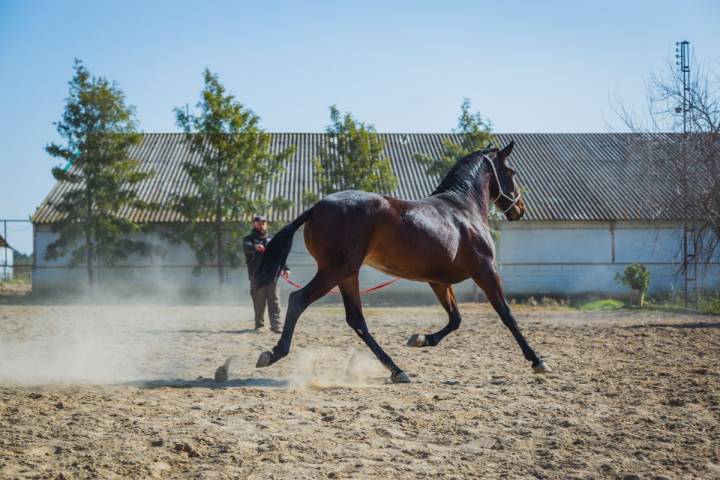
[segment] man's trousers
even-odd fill
[[[251,289],[250,291],[253,303],[255,315],[255,329],[264,327],[264,317],[266,305],[269,313],[271,329],[275,330],[280,330],[282,326],[280,318],[281,314],[279,299],[279,287],[277,281],[263,287],[259,287],[254,281],[251,281]]]

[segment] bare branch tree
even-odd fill
[[[639,115],[624,106],[622,101],[614,100],[612,107],[628,129],[636,135],[637,147],[649,150],[655,160],[654,170],[645,173],[660,182],[669,180],[675,183],[674,210],[681,213],[678,219],[687,222],[696,227],[693,247],[698,262],[706,264],[712,260],[717,249],[720,237],[720,78],[719,71],[694,63],[694,67],[687,86],[683,82],[683,74],[673,63],[669,63],[664,74],[652,76],[647,87],[647,113]],[[647,194],[649,206],[659,213],[668,207],[668,199],[664,196],[661,188]]]

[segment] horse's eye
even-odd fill
[[[508,173],[510,176],[514,176],[516,173],[516,171],[510,168],[508,168]]]

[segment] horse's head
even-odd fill
[[[507,219],[511,221],[519,220],[523,215],[525,211],[525,206],[521,195],[520,188],[515,177],[516,172],[506,164],[515,143],[511,141],[506,147],[501,150],[497,150],[485,156],[490,167],[490,197],[494,202],[497,208],[504,213]]]
[[[456,202],[467,202],[470,196],[485,209],[485,195],[489,193],[490,200],[494,202],[497,208],[504,213],[508,220],[518,220],[524,215],[525,207],[515,176],[516,172],[506,164],[513,147],[512,141],[504,149],[490,148],[474,152],[459,160],[446,174],[431,195],[448,195]]]

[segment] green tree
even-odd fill
[[[133,107],[126,104],[124,94],[115,83],[104,78],[92,76],[80,60],[75,60],[73,78],[69,83],[70,89],[61,121],[55,123],[58,132],[66,141],[65,145],[52,143],[45,147],[50,155],[67,161],[67,167],[54,167],[51,172],[57,181],[72,185],[57,203],[51,205],[61,216],[61,220],[53,224],[53,231],[60,236],[49,245],[45,257],[52,260],[69,254],[71,265],[83,264],[87,267],[89,286],[95,286],[94,267],[97,261],[103,265],[112,265],[134,252],[146,253],[150,247],[144,242],[133,238],[132,234],[140,231],[141,227],[120,214],[125,208],[142,209],[150,206],[140,200],[134,186],[152,173],[140,171],[138,162],[129,157],[127,149],[140,142],[141,136],[137,133]]]
[[[626,267],[622,276],[620,274],[616,274],[615,281],[631,288],[632,291],[637,294],[639,299],[638,302],[641,308],[644,304],[644,298],[649,288],[650,282],[650,273],[643,264],[638,263],[634,263]]]
[[[183,108],[175,108],[177,124],[185,131],[185,140],[196,159],[184,163],[183,168],[195,188],[194,192],[176,197],[173,207],[184,219],[171,234],[174,239],[188,242],[201,265],[214,257],[218,266],[219,283],[224,284],[224,271],[227,264],[234,266],[242,262],[241,238],[248,221],[254,214],[270,209],[277,211],[289,208],[289,202],[281,197],[270,201],[266,199],[267,186],[284,168],[285,163],[294,151],[294,146],[273,154],[270,149],[271,136],[259,127],[260,118],[229,94],[216,75],[206,69],[204,73],[204,86],[197,107],[199,113],[193,114]]]
[[[315,176],[323,196],[339,191],[351,189],[369,191],[380,193],[391,193],[397,186],[397,179],[393,172],[390,160],[384,153],[385,144],[372,125],[357,121],[348,113],[342,115],[334,104],[330,109],[330,124],[326,130],[330,139],[328,145],[320,149],[319,155],[314,159]],[[310,193],[305,193],[305,203],[311,203],[318,198]]]
[[[443,150],[438,158],[419,153],[414,155],[415,160],[425,167],[426,174],[443,177],[457,161],[473,152],[486,148],[494,139],[491,130],[491,122],[483,118],[479,112],[471,113],[471,101],[465,97],[461,105],[461,113],[458,119],[458,124],[453,133],[461,134],[460,144],[448,139],[443,142]]]
[[[490,121],[483,118],[480,112],[471,113],[471,103],[469,99],[464,98],[461,105],[461,111],[456,129],[452,133],[461,134],[460,143],[457,143],[450,139],[443,141],[443,149],[439,157],[433,157],[419,152],[414,155],[415,160],[425,167],[426,174],[436,176],[441,178],[455,165],[457,161],[474,152],[485,148],[495,140],[491,132],[492,126]],[[502,219],[503,215],[491,204],[489,208],[489,218],[496,221]],[[499,241],[500,231],[493,228],[491,232],[495,239]]]

